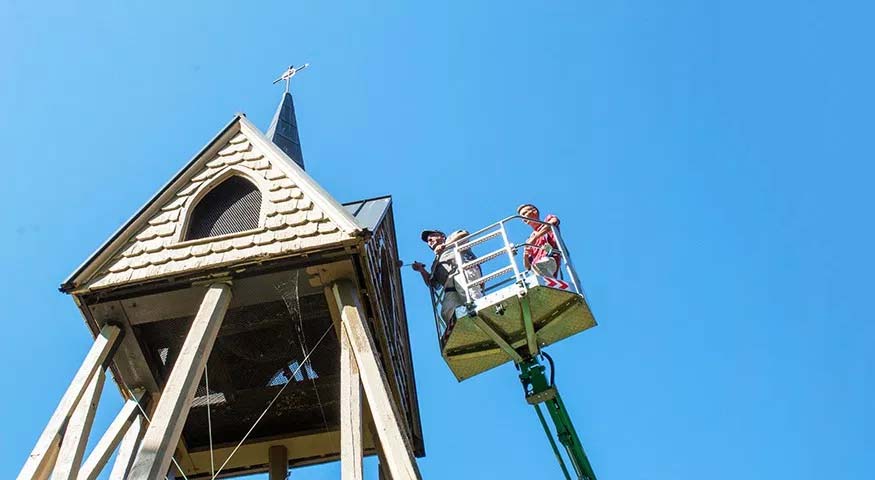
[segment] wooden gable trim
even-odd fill
[[[112,254],[127,242],[129,235],[125,235],[132,231],[137,231],[159,209],[175,194],[175,186],[188,181],[199,161],[205,161],[215,155],[227,141],[240,131],[239,120],[244,118],[242,114],[238,114],[211,140],[183,167],[147,202],[123,225],[60,285],[59,290],[65,293],[69,293],[80,285],[83,278],[89,278],[106,262],[111,258]]]
[[[355,236],[363,230],[356,220],[326,191],[311,177],[281,150],[271,142],[251,123],[244,117],[240,117],[240,131],[254,144],[268,156],[275,166],[280,169],[301,189],[305,196],[320,208],[343,232]]]
[[[270,141],[242,115],[237,115],[199,152],[132,217],[61,285],[60,291],[69,293],[84,286],[84,282],[92,278],[128,240],[133,233],[145,227],[150,218],[166,203],[172,199],[178,189],[187,182],[237,134],[242,134],[276,168],[285,174],[316,207],[345,234],[356,237],[364,231],[354,218],[330,195],[284,153]],[[180,242],[187,229],[192,207],[206,193],[230,175],[239,174],[252,181],[264,193],[263,202],[267,201],[267,190],[259,176],[240,166],[232,167],[219,178],[212,179],[199,188],[194,201],[188,202],[181,214],[184,220],[181,228],[175,234],[175,242]],[[264,226],[264,218],[260,218],[259,226]],[[266,211],[263,204],[262,214]]]

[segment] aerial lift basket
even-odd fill
[[[544,225],[553,231],[559,248],[550,250],[561,259],[558,272],[552,276],[542,275],[524,267],[525,238],[518,234],[521,227],[531,229],[523,224],[524,217],[512,216],[448,244],[444,250],[455,256],[454,284],[456,291],[462,293],[466,303],[457,306],[452,318],[443,318],[440,312],[445,292],[433,289],[432,296],[437,332],[443,357],[456,378],[461,381],[510,361],[518,364],[539,354],[541,348],[559,341],[596,325],[567,249],[556,226],[527,219],[529,223]],[[518,244],[512,240],[518,236],[523,238]]]

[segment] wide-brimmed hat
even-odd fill
[[[446,237],[445,233],[439,230],[423,230],[421,233],[421,239],[423,242],[427,242],[427,240],[430,235],[437,234]]]

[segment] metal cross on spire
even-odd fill
[[[289,93],[290,89],[290,84],[291,78],[301,71],[309,67],[309,63],[306,63],[299,67],[289,66],[287,70],[278,78],[272,83],[275,84],[281,81],[285,80],[286,84],[285,92]]]

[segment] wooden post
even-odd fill
[[[391,480],[391,476],[388,470],[386,457],[381,444],[377,439],[376,428],[372,421],[369,425],[369,428],[375,440],[374,442],[377,453],[378,461],[378,480]]]
[[[378,464],[378,480],[391,480],[391,477],[382,460]]]
[[[341,480],[363,480],[363,474],[362,466],[363,452],[361,381],[349,337],[345,329],[341,327],[340,332],[340,369],[341,383],[340,406],[341,446],[340,456],[341,460]]]
[[[369,404],[377,433],[384,452],[391,475],[394,480],[412,480],[421,478],[413,455],[409,440],[403,432],[401,417],[391,399],[388,382],[382,367],[377,360],[377,354],[373,337],[364,321],[364,317],[355,286],[350,280],[340,280],[331,287],[341,315],[341,320],[351,345],[359,372],[363,388]]]
[[[142,398],[143,394],[142,390],[135,393],[133,398],[127,401],[92,451],[80,470],[77,480],[95,480],[118,445],[139,413],[138,401]]]
[[[110,474],[109,480],[125,480],[133,460],[144,431],[144,420],[142,416],[138,415],[133,421],[122,439],[116,459]]]
[[[268,452],[269,460],[269,480],[286,480],[288,473],[288,451],[286,447],[282,445],[275,445],[270,447]]]
[[[65,430],[55,468],[52,475],[52,480],[72,480],[76,478],[80,469],[96,411],[105,381],[105,370],[101,367],[92,378],[85,392],[73,413]]]
[[[120,331],[118,327],[106,325],[102,329],[67,390],[64,394],[17,478],[19,480],[44,480],[48,477],[54,466],[58,453],[62,431],[94,374],[104,366],[118,338]]]
[[[177,445],[206,362],[209,356],[231,298],[231,290],[228,284],[218,283],[210,286],[193,321],[188,334],[166,383],[129,475],[133,479],[154,479],[163,478],[169,469],[173,453]]]

